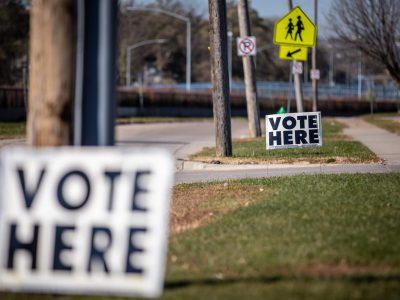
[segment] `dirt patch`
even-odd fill
[[[175,234],[189,229],[193,229],[208,223],[217,217],[239,208],[244,207],[259,200],[266,195],[269,191],[263,187],[254,185],[248,186],[238,184],[234,184],[230,182],[226,182],[206,186],[198,185],[180,185],[175,187],[173,193],[173,200],[172,204],[170,230],[171,234]]]

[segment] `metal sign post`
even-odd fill
[[[280,45],[280,55],[279,53],[280,59],[293,60],[295,64],[297,60],[307,61],[308,47],[314,47],[316,42],[316,33],[317,29],[313,22],[308,17],[299,6],[292,9],[292,1],[288,0],[290,12],[275,23],[274,32],[274,43]],[[299,72],[294,72],[295,89],[297,110],[299,112],[303,112],[303,101],[301,81]]]
[[[78,39],[76,73],[75,111],[74,130],[74,144],[84,146],[108,146],[114,144],[114,129],[115,109],[116,103],[115,99],[116,67],[115,63],[116,51],[116,34],[118,3],[116,0],[111,1],[105,0],[86,0],[78,2]]]

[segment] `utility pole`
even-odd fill
[[[213,108],[214,120],[216,135],[216,157],[232,156],[231,125],[230,97],[229,88],[228,60],[227,49],[227,33],[226,10],[226,0],[208,0],[209,10],[209,39],[211,59],[211,70],[212,88]]]
[[[72,135],[71,120],[72,105],[74,96],[74,67],[76,24],[76,0],[33,0],[32,4],[30,25],[31,29],[30,36],[29,99],[29,111],[27,125],[27,138],[29,146],[57,146],[70,144]]]
[[[317,105],[318,107],[318,81],[315,77],[312,80],[312,109],[314,112],[318,110]],[[317,58],[317,53],[318,37],[315,45],[312,49],[312,69],[315,71],[317,68],[317,62],[316,64]],[[317,15],[317,8],[318,8],[317,4],[317,0],[314,0],[313,11],[313,15],[314,20],[313,20],[316,27],[318,26]]]
[[[118,0],[78,0],[78,39],[76,73],[75,109],[74,112],[74,146],[112,146],[114,143],[114,131],[116,108],[115,75],[116,77],[116,43],[118,4]]]
[[[242,56],[245,84],[246,97],[248,120],[249,132],[251,137],[257,137],[261,136],[261,132],[259,116],[259,109],[257,101],[257,91],[255,74],[255,70],[254,57],[252,56]],[[251,36],[251,27],[249,15],[248,2],[247,0],[238,0],[238,13],[240,36],[243,37]]]
[[[296,99],[297,112],[302,112],[304,111],[303,106],[303,96],[301,80],[300,74],[294,74],[294,75],[295,95]],[[288,6],[290,12],[293,8],[293,4],[292,0],[288,0]],[[294,64],[298,61],[294,60],[293,63]],[[289,71],[292,72],[292,70]]]

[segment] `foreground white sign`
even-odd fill
[[[321,117],[320,112],[311,112],[307,113],[294,113],[282,114],[266,115],[266,149],[300,148],[318,146],[322,146],[322,134]]]
[[[163,285],[168,229],[168,220],[170,201],[170,191],[173,183],[174,165],[172,157],[164,151],[147,150],[140,153],[130,150],[103,149],[99,148],[83,149],[62,148],[44,150],[22,149],[3,150],[1,154],[0,171],[0,290],[84,294],[139,295],[153,297],[161,294]]]

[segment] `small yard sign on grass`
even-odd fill
[[[0,290],[78,294],[93,294],[159,296],[162,290],[166,257],[170,192],[173,182],[173,160],[170,154],[159,150],[136,152],[132,150],[120,150],[109,148],[93,148],[87,149],[59,148],[43,150],[23,149],[3,150],[0,157]]]
[[[305,113],[298,113],[276,114],[266,116],[266,149],[304,148],[307,147],[322,146],[322,133],[321,116],[320,112],[307,112]]]

